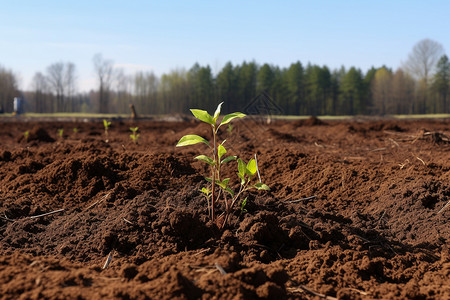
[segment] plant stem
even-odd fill
[[[211,219],[213,223],[215,220],[214,208],[215,204],[215,190],[216,170],[216,163],[213,167],[212,182],[211,209]],[[212,126],[213,136],[213,160],[217,161],[216,160],[216,135],[214,126]]]

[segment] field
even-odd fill
[[[206,124],[189,120],[174,122],[158,120],[113,120],[107,137],[101,120],[80,121],[18,121],[13,118],[0,119],[0,299],[243,299],[450,299],[450,206],[444,207],[450,200],[450,119],[428,120],[321,120],[314,118],[302,120],[266,120],[249,117],[232,123],[234,129],[220,131],[220,137],[227,139],[227,149],[247,161],[257,155],[262,180],[271,187],[270,191],[249,192],[246,212],[238,208],[224,231],[209,223],[206,200],[199,191],[206,183],[203,176],[209,176],[206,166],[192,158],[206,151],[206,146],[174,147],[180,138],[188,133],[211,137]],[[231,161],[223,171],[237,183],[236,163]],[[130,138],[130,127],[139,127],[140,138],[135,145]]]

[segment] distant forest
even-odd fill
[[[366,115],[450,113],[450,62],[441,45],[437,42],[426,39],[416,44],[401,68],[394,70],[386,66],[374,67],[365,73],[355,67],[332,70],[326,67],[298,61],[285,68],[267,64],[259,64],[253,61],[234,65],[229,61],[215,76],[209,66],[194,65],[188,70],[180,69],[172,71],[159,77],[152,73],[140,72],[133,75],[125,75],[123,71],[114,68],[114,63],[98,54],[94,56],[93,65],[98,81],[98,89],[85,93],[77,92],[76,66],[69,62],[60,62],[52,64],[43,72],[37,72],[33,79],[31,91],[20,91],[17,87],[17,79],[13,71],[0,66],[0,112],[13,112],[13,97],[20,97],[24,99],[25,111],[41,113],[66,112],[130,113],[129,105],[134,104],[138,115],[188,113],[188,108],[198,108],[213,110],[219,102],[224,101],[223,111],[228,112],[242,110],[262,95],[276,107],[276,111],[255,111],[262,113],[274,113],[288,115]]]

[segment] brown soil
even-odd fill
[[[206,201],[198,190],[205,185],[206,167],[192,157],[207,151],[206,146],[174,147],[180,137],[186,134],[210,135],[207,126],[198,122],[114,121],[106,139],[101,122],[40,122],[0,121],[0,299],[196,299],[334,299],[450,299],[450,207],[441,210],[450,199],[450,120],[410,121],[352,121],[326,122],[316,119],[298,122],[276,121],[269,125],[260,118],[234,122],[232,132],[223,131],[220,138],[226,138],[229,152],[248,160],[257,154],[261,176],[272,190],[248,193],[247,213],[241,213],[239,207],[224,231],[220,231],[208,222]],[[129,127],[139,126],[140,138],[137,146],[131,142]],[[223,171],[237,182],[234,161]],[[62,138],[56,134],[59,128],[65,129]],[[109,256],[111,264],[102,269]],[[24,131],[31,132],[27,140],[23,135]],[[56,211],[48,216],[31,217]]]

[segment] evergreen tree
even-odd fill
[[[343,77],[341,81],[340,88],[340,102],[341,112],[345,114],[353,115],[365,113],[366,109],[364,101],[364,87],[362,75],[361,70],[352,67]]]
[[[283,109],[291,114],[295,115],[300,113],[300,107],[301,103],[304,99],[305,88],[304,77],[304,69],[301,63],[298,60],[298,62],[291,64],[287,70],[284,75],[284,81],[286,90],[286,100]]]
[[[449,99],[450,89],[450,63],[447,55],[443,55],[439,60],[437,64],[437,71],[433,79],[433,90],[435,91],[437,98],[436,102],[438,107],[435,111],[436,112],[450,113],[450,103]]]

